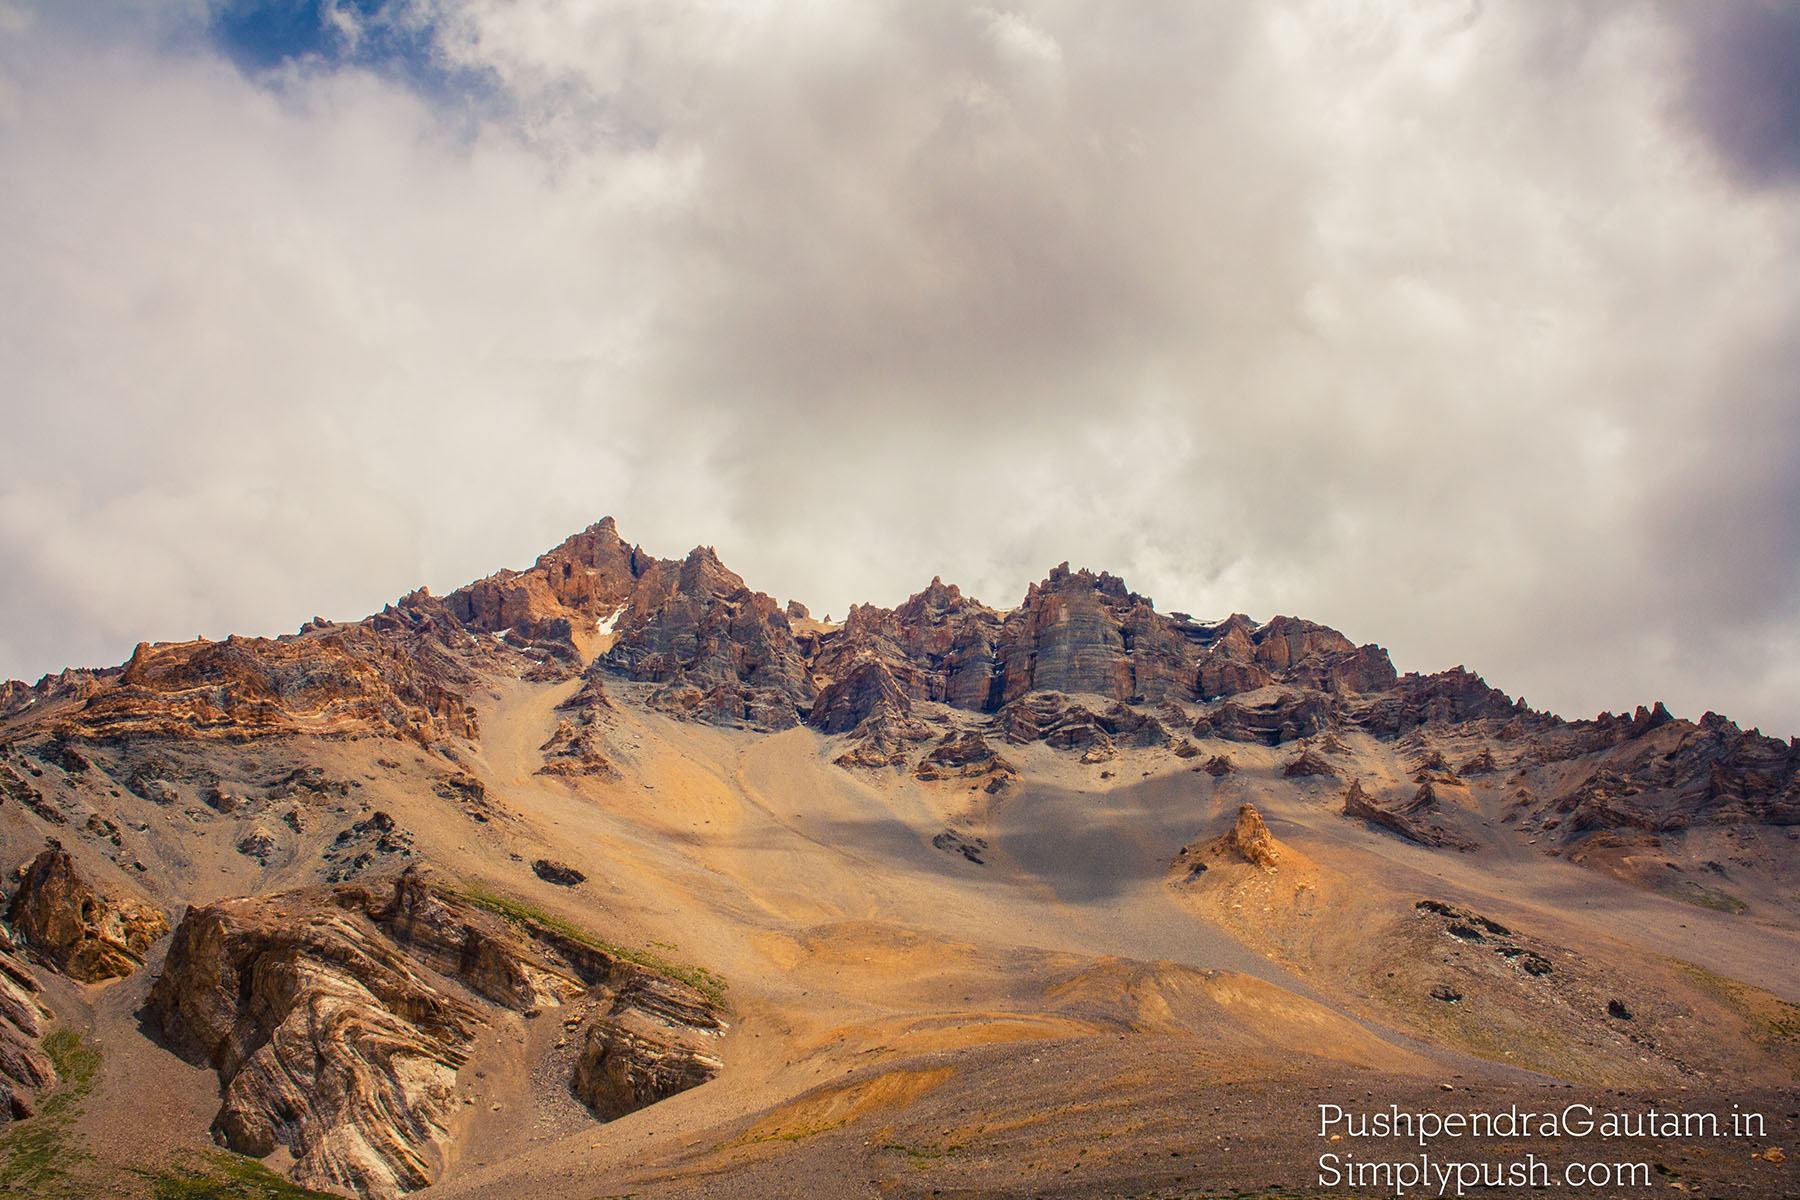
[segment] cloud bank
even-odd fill
[[[421,582],[441,591],[534,554],[602,515],[665,556],[708,542],[755,586],[839,615],[853,600],[895,603],[937,574],[1002,607],[1061,559],[1117,572],[1167,610],[1302,614],[1388,646],[1401,670],[1467,665],[1537,705],[1578,716],[1661,698],[1683,716],[1713,708],[1782,735],[1800,729],[1800,31],[1781,6],[1400,4],[788,3],[317,0],[276,10],[247,0],[138,6],[12,2],[0,19],[0,372],[8,433],[0,450],[0,676],[120,661],[138,639],[284,630],[313,615],[357,617]]]

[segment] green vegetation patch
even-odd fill
[[[1790,1044],[1800,1043],[1800,1006],[1759,989],[1682,960],[1667,960],[1673,962],[1704,990],[1736,1012],[1749,1025],[1749,1039],[1752,1044],[1765,1045],[1772,1041]]]
[[[1667,889],[1674,898],[1693,905],[1735,915],[1744,912],[1748,906],[1745,901],[1719,889],[1711,888],[1690,880],[1684,880]]]
[[[909,1165],[917,1170],[928,1170],[948,1155],[955,1155],[964,1148],[961,1144],[942,1145],[931,1143],[917,1145],[895,1142],[890,1142],[882,1145],[881,1150],[904,1154]]]
[[[170,1167],[160,1171],[137,1173],[149,1180],[153,1200],[338,1200],[336,1196],[294,1184],[256,1160],[222,1150],[184,1152]]]
[[[728,984],[724,978],[704,967],[674,963],[650,951],[621,946],[607,941],[527,901],[493,891],[478,883],[468,882],[446,894],[502,917],[529,931],[534,927],[559,934],[601,953],[629,962],[693,988],[715,1002],[722,1004]]]
[[[75,1177],[91,1160],[71,1128],[81,1111],[81,1104],[90,1092],[103,1058],[98,1047],[83,1042],[78,1032],[60,1028],[43,1039],[42,1048],[52,1062],[60,1079],[55,1088],[41,1099],[35,1116],[7,1127],[0,1135],[0,1195],[27,1195],[37,1197],[85,1197],[92,1193]]]

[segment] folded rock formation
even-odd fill
[[[522,1014],[588,994],[607,1002],[607,1017],[595,1023],[602,1043],[616,1027],[614,1046],[575,1085],[586,1101],[614,1116],[710,1078],[719,1061],[700,1053],[692,1041],[720,1028],[716,1005],[701,994],[542,924],[515,923],[433,887],[416,868],[398,877],[386,891],[352,885],[225,901],[190,910],[182,920],[146,1008],[173,1050],[218,1072],[225,1097],[213,1130],[233,1150],[259,1157],[285,1145],[294,1156],[296,1180],[387,1198],[425,1186],[441,1171],[449,1144],[454,1085],[476,1038],[504,1009]]]

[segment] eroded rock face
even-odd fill
[[[24,1119],[35,1114],[35,1093],[54,1084],[57,1077],[53,1065],[37,1044],[49,1013],[39,999],[42,989],[5,929],[0,926],[0,1123]]]
[[[86,701],[66,719],[66,733],[89,741],[119,743],[160,738],[238,740],[305,733],[332,736],[395,734],[424,744],[447,735],[472,736],[475,727],[463,693],[467,673],[449,654],[445,643],[468,638],[428,597],[413,597],[362,624],[330,627],[280,639],[230,637],[226,640],[138,646],[129,662],[94,685]]]
[[[470,628],[490,633],[511,631],[527,642],[573,651],[576,636],[591,633],[630,598],[638,580],[658,561],[620,539],[613,518],[607,517],[539,557],[532,567],[522,572],[505,570],[461,588],[444,599],[447,609]]]
[[[946,734],[941,743],[922,758],[914,773],[921,781],[936,781],[950,779],[983,779],[988,792],[1000,791],[1017,776],[1016,768],[997,753],[980,733],[972,732]]]
[[[88,984],[126,976],[141,966],[151,945],[170,928],[162,911],[137,899],[102,897],[78,871],[67,852],[56,846],[40,853],[27,868],[8,910],[8,922],[27,945],[60,972]]]
[[[1475,843],[1435,819],[1440,805],[1432,782],[1422,783],[1411,799],[1400,803],[1385,802],[1367,794],[1357,779],[1346,791],[1343,810],[1344,816],[1368,821],[1422,845],[1467,851],[1475,848]]]
[[[427,1185],[442,1169],[450,1135],[453,1087],[472,1043],[502,1008],[524,1013],[586,994],[600,1000],[619,1033],[612,1059],[595,1064],[599,1077],[622,1073],[643,1104],[717,1070],[717,1059],[681,1056],[674,1047],[722,1027],[715,1004],[695,991],[535,922],[514,923],[433,888],[424,873],[413,868],[383,889],[352,885],[225,901],[188,911],[145,1008],[176,1053],[217,1070],[225,1096],[213,1130],[230,1148],[260,1158],[285,1145],[296,1159],[292,1175],[300,1182],[388,1198]]]
[[[540,749],[544,756],[544,765],[535,773],[545,775],[595,777],[614,780],[620,776],[605,752],[606,743],[603,729],[595,710],[588,710],[560,721],[552,736]]]
[[[1296,758],[1286,764],[1283,769],[1283,776],[1287,778],[1314,776],[1327,776],[1336,774],[1335,768],[1322,756],[1311,750],[1306,750]]]
[[[1239,809],[1233,831],[1227,836],[1229,847],[1246,861],[1269,870],[1274,870],[1279,857],[1274,841],[1257,809],[1252,804],[1242,804]]]
[[[1234,700],[1227,700],[1197,719],[1192,729],[1196,736],[1273,746],[1326,732],[1339,721],[1336,706],[1329,697],[1318,693],[1283,693],[1272,700],[1252,706]]]
[[[294,1154],[296,1180],[387,1197],[426,1185],[440,1169],[455,1072],[483,1021],[477,1008],[438,989],[375,927],[366,910],[335,905],[339,894],[355,903],[354,892],[298,894],[228,901],[192,910],[183,918],[147,1006],[173,1050],[218,1072],[225,1094],[213,1131],[234,1151],[262,1158],[283,1144]]]
[[[603,1121],[615,1119],[711,1080],[723,1068],[709,1031],[719,1028],[714,1014],[662,980],[621,990],[605,1014],[587,1026],[571,1084],[574,1094]]]
[[[852,731],[878,713],[894,716],[906,716],[912,712],[912,697],[896,678],[887,664],[875,657],[859,659],[843,676],[821,689],[811,713],[810,724],[828,734]]]
[[[706,547],[700,547],[679,564],[655,563],[645,572],[619,622],[617,640],[596,665],[638,681],[664,684],[652,702],[677,714],[718,722],[744,722],[775,730],[793,726],[812,704],[815,690],[783,609],[767,594],[752,591]]]
[[[810,667],[825,689],[850,675],[855,668],[868,660],[880,663],[902,693],[912,701],[938,701],[973,710],[989,709],[996,671],[995,645],[1001,626],[1001,614],[965,597],[955,586],[933,579],[931,585],[892,611],[872,605],[853,606],[841,630],[820,645]]]

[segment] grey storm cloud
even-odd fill
[[[1800,322],[1792,11],[1778,6],[1397,4],[761,4],[448,0],[313,6],[334,24],[302,54],[248,53],[219,34],[251,7],[0,5],[0,360],[8,434],[0,450],[0,676],[122,660],[137,639],[280,631],[314,614],[353,617],[422,582],[440,591],[532,555],[606,512],[655,553],[709,543],[754,586],[839,614],[853,601],[895,603],[937,574],[1002,607],[1060,559],[1116,571],[1168,610],[1302,614],[1388,646],[1403,671],[1466,663],[1509,691],[1574,716],[1661,698],[1686,716],[1713,708],[1780,733],[1800,732]]]
[[[1719,157],[1739,179],[1753,183],[1790,183],[1800,176],[1800,7],[1771,0],[1748,0],[1742,3],[1675,6],[1670,15],[1690,25],[1682,110],[1710,142]]]

